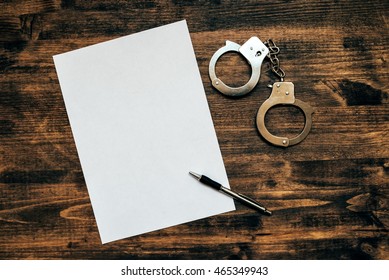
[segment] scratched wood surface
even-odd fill
[[[389,221],[389,142],[388,57],[389,42],[388,25],[389,1],[222,1],[152,1],[11,0],[0,2],[0,259],[389,259],[388,233]],[[238,204],[237,211],[106,244],[101,244],[52,59],[53,55],[173,22],[182,19],[187,21],[218,138],[232,187],[257,199],[274,211],[274,217],[264,217]],[[271,146],[260,137],[255,126],[255,116],[259,107],[271,93],[266,84],[276,81],[267,64],[263,65],[260,83],[248,96],[238,99],[225,98],[212,88],[208,76],[208,65],[211,55],[228,40],[242,44],[253,35],[263,40],[271,38],[281,47],[280,61],[287,75],[285,80],[294,82],[296,97],[315,106],[312,131],[301,144],[285,149]],[[274,108],[267,115],[267,127],[277,135],[295,135],[302,127],[304,118],[298,110],[291,108]],[[236,53],[222,56],[217,68],[218,75],[230,85],[243,85],[250,75],[250,68]]]

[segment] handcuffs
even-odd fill
[[[295,98],[294,91],[294,84],[290,82],[284,82],[285,72],[280,68],[277,56],[280,50],[271,39],[264,43],[258,37],[252,37],[241,46],[238,44],[230,41],[226,41],[226,45],[215,52],[210,61],[209,68],[209,75],[213,85],[218,91],[227,96],[234,97],[239,97],[245,95],[254,89],[259,80],[261,67],[263,60],[267,57],[270,59],[272,71],[279,77],[281,81],[275,83],[271,86],[272,90],[270,97],[261,105],[257,113],[256,122],[258,130],[264,139],[276,146],[288,147],[299,143],[305,139],[311,129],[313,108],[307,103]],[[304,113],[305,123],[303,130],[300,134],[292,138],[276,136],[269,132],[265,125],[265,116],[269,109],[277,105],[293,106],[298,108]],[[216,76],[215,70],[218,59],[227,52],[237,52],[243,55],[251,66],[252,72],[249,81],[244,85],[240,87],[232,87],[228,86]]]
[[[238,44],[231,41],[226,40],[226,45],[215,52],[210,61],[209,68],[209,74],[213,85],[217,90],[226,95],[235,97],[244,95],[248,93],[255,87],[259,80],[261,67],[263,61],[269,52],[268,48],[256,37],[252,37],[245,43],[241,46]],[[252,71],[251,76],[248,82],[243,86],[235,88],[228,86],[219,79],[216,75],[215,70],[217,61],[221,56],[228,52],[237,52],[243,55],[251,66]]]

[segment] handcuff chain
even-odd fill
[[[271,70],[280,78],[281,82],[282,82],[285,76],[285,72],[284,71],[280,66],[280,62],[277,56],[279,54],[280,50],[278,46],[276,46],[276,45],[272,39],[270,39],[263,43],[268,47],[269,51],[269,52],[267,56],[270,60],[271,66]]]

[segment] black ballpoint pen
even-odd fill
[[[191,175],[201,182],[213,188],[214,189],[219,191],[229,196],[243,204],[258,211],[263,214],[270,216],[272,213],[264,207],[262,206],[257,202],[240,193],[237,193],[229,189],[222,186],[221,184],[214,181],[208,177],[204,175],[200,175],[191,171],[189,171],[190,176]]]

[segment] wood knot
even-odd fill
[[[371,244],[367,243],[361,243],[360,247],[361,251],[371,256],[376,254],[376,250]]]

